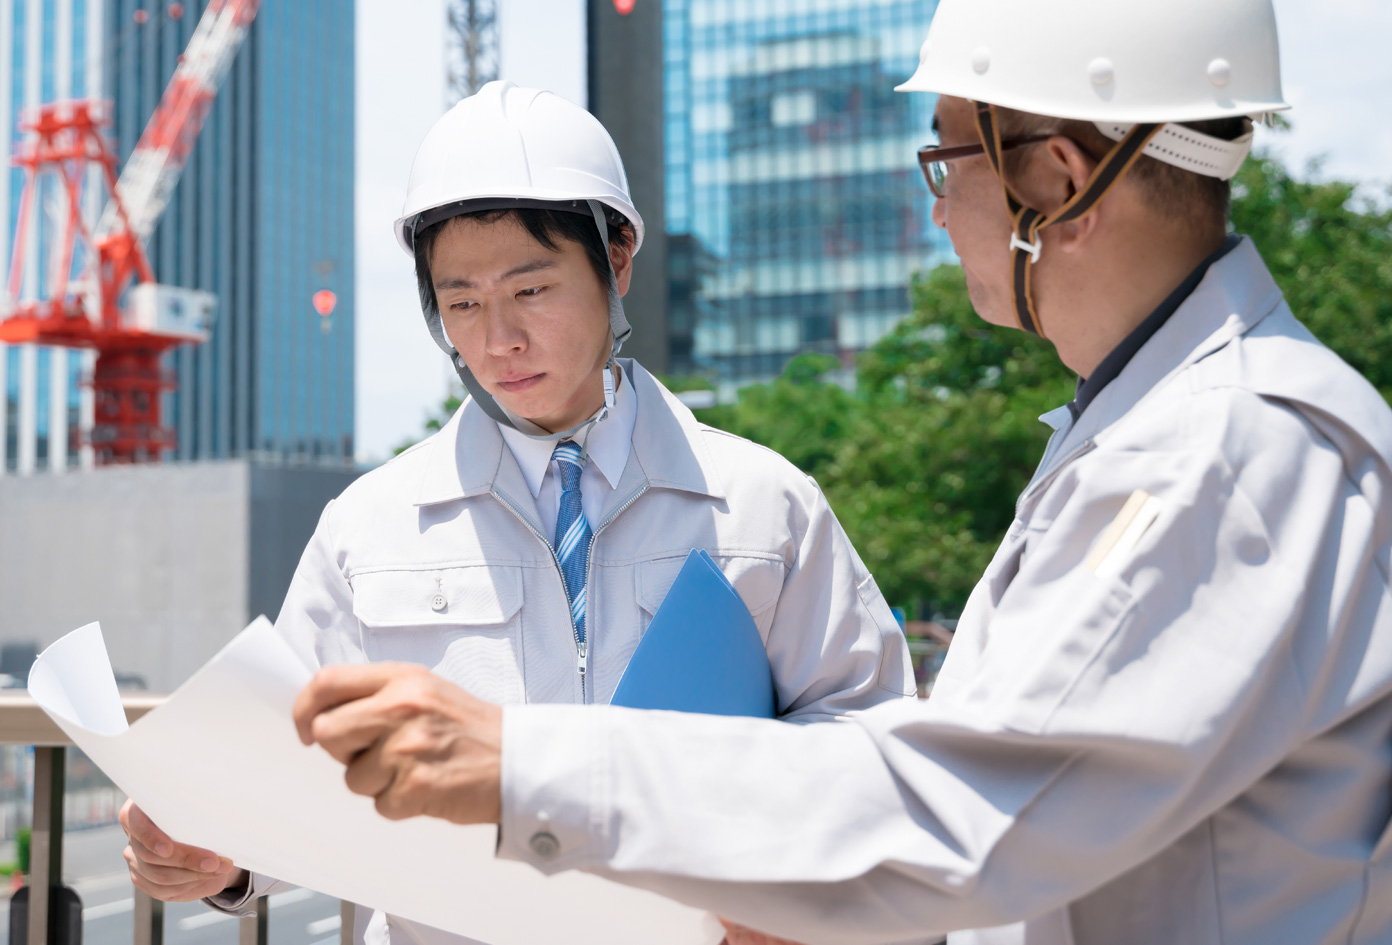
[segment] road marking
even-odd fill
[[[314,936],[321,936],[333,931],[338,930],[341,926],[341,915],[334,915],[307,924],[306,929],[307,934]]]
[[[81,896],[99,890],[118,887],[124,885],[130,885],[129,870],[123,869],[120,871],[73,880],[69,883]]]
[[[298,888],[276,894],[270,897],[269,902],[270,906],[274,908],[299,903],[312,898],[318,893],[306,888]]]
[[[237,916],[211,910],[179,920],[177,926],[180,931],[190,931],[218,924],[222,922],[237,920]]]
[[[134,898],[128,898],[108,903],[84,908],[82,915],[84,921],[90,921],[133,911],[134,903]]]
[[[238,916],[211,910],[210,911],[181,919],[177,926],[180,931],[190,931],[214,925],[221,922],[236,920]],[[305,901],[317,895],[313,890],[298,888],[271,896],[268,902],[273,909]]]

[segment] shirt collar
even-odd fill
[[[721,476],[705,446],[706,434],[689,409],[634,360],[618,359],[627,388],[633,395],[632,437],[618,437],[621,446],[632,446],[628,461],[605,507],[623,502],[645,487],[675,489],[720,500],[725,498]],[[469,397],[439,433],[392,462],[403,462],[420,450],[421,479],[414,505],[422,507],[483,495],[499,489],[519,498],[528,487],[520,465],[507,446],[499,426]],[[636,410],[640,399],[645,409]],[[626,399],[619,397],[616,408]]]
[[[588,452],[589,460],[595,464],[611,488],[616,488],[627,464],[631,450],[636,417],[636,395],[631,381],[625,382],[624,373],[620,367],[620,377],[615,394],[615,405],[604,420],[592,425],[586,442],[584,432],[579,435]],[[533,439],[517,429],[499,424],[498,428],[517,462],[533,498],[539,495],[556,446],[555,442]]]
[[[1241,243],[1241,236],[1230,235],[1218,250],[1208,257],[1135,329],[1115,348],[1109,353],[1087,379],[1079,379],[1074,401],[1067,406],[1076,421],[1107,385],[1117,378],[1138,352],[1160,329],[1194,292],[1210,268]]]

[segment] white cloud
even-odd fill
[[[1274,0],[1282,43],[1282,71],[1287,98],[1294,108],[1287,114],[1295,129],[1289,134],[1263,133],[1261,141],[1279,152],[1298,172],[1312,159],[1323,158],[1322,176],[1384,184],[1392,182],[1392,130],[1387,121],[1392,112],[1392,58],[1386,54],[1387,41],[1392,35],[1392,5],[1381,0]]]
[[[583,105],[586,101],[587,83],[585,3],[581,0],[499,0],[500,76],[520,86],[549,89],[570,100]]]

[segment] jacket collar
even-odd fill
[[[1116,422],[1171,377],[1228,344],[1231,340],[1248,332],[1279,307],[1282,295],[1250,238],[1243,237],[1238,245],[1211,266],[1201,282],[1161,328],[1138,351],[1118,376],[1105,387],[1067,433],[1065,447],[1088,440]],[[1068,419],[1055,412],[1045,415],[1066,427]]]
[[[626,379],[631,379],[638,407],[632,449],[622,477],[602,515],[609,515],[609,505],[621,504],[646,487],[674,489],[721,500],[725,497],[722,481],[706,449],[700,427],[690,410],[635,361],[621,360]],[[499,491],[517,498],[531,495],[526,482],[497,425],[470,397],[423,449],[429,450],[414,505],[427,506]]]

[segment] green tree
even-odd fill
[[[703,422],[758,442],[780,453],[809,475],[818,476],[831,464],[860,421],[865,407],[862,398],[827,380],[828,375],[840,369],[841,363],[834,357],[810,353],[796,356],[773,383],[744,388],[735,404],[696,411]]]
[[[1074,381],[1046,343],[1018,331],[998,328],[983,322],[971,308],[963,275],[959,267],[943,266],[913,282],[914,313],[859,359],[857,398],[860,416],[818,481],[888,599],[913,611],[958,614],[1013,517],[1013,501],[1029,480],[1049,433],[1038,415],[1069,400]]]
[[[1232,214],[1234,230],[1252,237],[1295,314],[1323,341],[1365,376],[1387,399],[1392,400],[1392,198],[1380,205],[1369,196],[1360,195],[1356,185],[1341,181],[1295,180],[1284,165],[1268,155],[1248,162],[1236,178]],[[1311,176],[1319,174],[1315,164]]]

